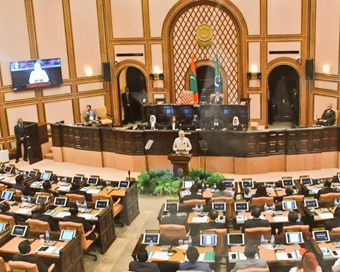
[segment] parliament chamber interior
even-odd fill
[[[0,8],[0,272],[29,272],[44,271],[79,272],[83,271],[142,272],[218,271],[235,272],[340,272],[340,122],[339,112],[340,54],[340,2],[336,0],[99,0],[1,0]]]

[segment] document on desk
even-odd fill
[[[48,215],[52,216],[58,212],[58,211],[54,209],[52,210],[48,210],[43,214]]]
[[[326,247],[325,249],[333,256],[337,258],[339,258],[340,254],[340,250],[328,250]],[[321,249],[323,253],[324,253],[323,249],[325,248],[322,248]]]
[[[293,250],[291,253],[287,252],[277,252],[275,253],[277,261],[278,260],[296,260],[301,259],[301,256],[298,250]]]
[[[81,217],[82,217],[86,219],[87,220],[91,220],[94,216],[94,214],[87,213],[83,213],[78,216]]]
[[[59,247],[51,246],[41,246],[35,251],[37,252],[50,253],[54,253],[58,248]]]
[[[194,218],[193,216],[192,223],[207,223],[208,221],[208,216],[198,217],[195,216]]]
[[[324,258],[331,257],[338,257],[338,255],[336,254],[334,254],[327,248],[322,247],[322,248],[319,249],[323,252],[322,253]],[[336,251],[335,253],[337,253]]]
[[[98,189],[89,189],[85,192],[88,194],[97,194],[102,190]]]
[[[165,252],[161,251],[157,251],[153,253],[151,259],[163,260],[165,261],[169,260],[170,256],[169,258],[167,251]]]
[[[70,190],[70,187],[68,186],[59,186],[61,187],[57,188],[58,191],[67,192],[71,191]]]
[[[197,261],[201,262],[204,261],[205,253],[201,253],[201,255],[200,253]],[[188,262],[189,262],[188,257],[187,259],[187,255],[185,255],[185,261]]]
[[[319,213],[319,217],[322,219],[332,219],[334,217],[332,213],[331,212],[328,212],[324,213]]]
[[[274,216],[273,218],[274,222],[288,222],[288,216]]]
[[[31,215],[32,213],[31,209],[27,208],[19,208],[19,209],[14,212],[14,213],[19,214],[27,215]]]
[[[65,216],[70,216],[71,215],[70,212],[58,212],[55,216],[55,217],[60,218],[67,217]]]

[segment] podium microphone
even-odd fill
[[[128,178],[130,182],[130,170],[128,170]]]

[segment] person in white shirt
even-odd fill
[[[38,62],[34,64],[34,70],[30,73],[29,82],[31,84],[44,82],[48,82],[49,80],[49,78],[47,74],[41,67],[40,62],[39,64]]]
[[[332,267],[332,272],[340,272],[340,258],[338,259],[337,259]]]
[[[185,137],[185,135],[184,131],[180,130],[178,134],[179,136],[180,137],[176,138],[173,144],[173,151],[177,152],[176,153],[176,154],[185,155],[189,154],[189,152],[192,148],[191,144],[189,139]]]

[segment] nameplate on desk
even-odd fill
[[[274,216],[273,219],[274,222],[288,222],[288,216]]]
[[[330,212],[326,212],[328,213],[319,213],[319,217],[322,219],[330,219],[334,218],[333,214]]]
[[[236,223],[239,224],[243,224],[245,222],[246,218],[244,215],[237,215],[236,218]]]

